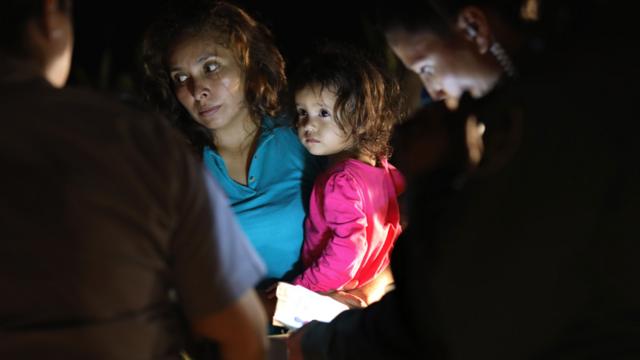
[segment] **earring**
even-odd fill
[[[471,40],[477,37],[477,30],[471,25],[467,25],[466,30],[467,34]]]
[[[508,55],[504,49],[497,41],[493,41],[493,42],[489,50],[491,54],[493,54],[496,59],[503,69],[508,76],[513,78],[517,76],[517,72],[515,67],[513,63]]]
[[[513,63],[502,46],[498,42],[494,40],[489,50],[494,56],[497,60],[505,72],[510,77],[515,77],[517,74],[515,67]],[[477,37],[478,33],[477,29],[473,25],[469,24],[466,27],[466,31],[469,38],[473,40]]]

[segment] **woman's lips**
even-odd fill
[[[217,105],[217,106],[210,107],[198,112],[199,115],[205,117],[215,114],[221,107],[221,105]]]

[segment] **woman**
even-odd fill
[[[282,126],[281,101],[286,84],[283,58],[275,46],[270,32],[238,7],[224,2],[202,2],[197,6],[178,6],[151,27],[145,40],[145,71],[149,82],[150,98],[162,109],[169,113],[173,122],[185,135],[212,175],[217,179],[229,198],[232,207],[248,237],[267,265],[267,277],[262,285],[267,286],[275,279],[289,279],[295,275],[302,242],[306,202],[318,165],[299,142],[294,131],[289,126]]]

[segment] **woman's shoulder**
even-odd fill
[[[326,161],[325,157],[311,155],[300,141],[298,137],[297,132],[291,125],[287,118],[281,119],[276,119],[265,117],[263,123],[264,141],[268,140],[270,149],[274,149],[284,157],[283,159],[293,159],[303,167],[305,172],[314,178],[319,173],[326,168]]]
[[[295,143],[301,145],[296,134],[295,130],[291,125],[291,123],[288,117],[264,117],[262,120],[262,130],[264,134],[275,137],[279,140],[290,141]]]
[[[305,161],[312,161],[311,158],[315,158],[313,155],[309,154],[307,150],[299,140],[296,130],[289,124],[285,122],[274,122],[271,118],[266,118],[263,121],[264,141],[267,140],[273,144],[269,145],[278,149],[278,150],[296,158],[305,159]]]

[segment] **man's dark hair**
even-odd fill
[[[451,34],[451,22],[459,11],[466,6],[473,5],[493,10],[502,17],[505,22],[515,25],[520,23],[521,0],[424,0],[420,1],[406,0],[397,0],[393,1],[379,0],[376,6],[377,25],[384,31],[392,30],[398,28],[404,29],[410,32],[425,31],[434,32],[442,37]]]

